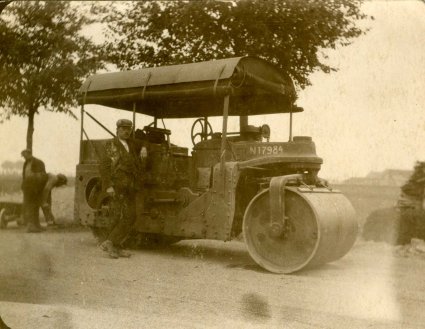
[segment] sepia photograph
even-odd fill
[[[128,1],[38,1],[0,0],[0,329],[279,328],[285,329],[350,328],[425,328],[425,97],[425,0],[162,0]]]

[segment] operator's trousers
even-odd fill
[[[115,189],[115,195],[112,202],[112,214],[114,218],[114,225],[111,231],[108,236],[108,240],[112,241],[113,245],[117,247],[121,247],[121,244],[133,228],[136,216],[136,194],[134,190],[122,189]]]
[[[45,220],[47,224],[51,224],[55,223],[55,218],[52,212],[51,205],[51,204],[46,205],[48,206],[44,206],[40,209],[42,209]]]
[[[40,200],[41,202],[40,194],[28,189],[23,189],[23,215],[24,223],[27,224],[32,225],[36,227],[40,227],[39,216]]]
[[[29,224],[40,228],[39,212],[41,200],[41,196],[40,193],[37,193],[30,189],[23,189],[23,218],[25,225]],[[52,212],[51,207],[52,202],[51,200],[51,196],[49,194],[48,205],[41,207],[45,219],[47,223],[55,223],[55,218]]]
[[[41,208],[43,212],[44,217],[46,221],[46,223],[55,223],[55,218],[52,212],[52,201],[51,192],[50,192],[47,199],[47,204],[43,205],[42,206]]]
[[[31,226],[40,227],[39,216],[39,211],[41,204],[41,193],[45,184],[47,179],[47,175],[43,174],[36,174],[25,178],[22,183],[23,199],[23,215],[24,223]]]

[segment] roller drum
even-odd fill
[[[286,187],[284,197],[286,221],[284,233],[278,237],[270,235],[270,209],[269,190],[265,190],[254,197],[248,206],[244,215],[243,230],[245,241],[251,257],[262,267],[272,272],[279,273],[291,273],[302,269],[337,260],[345,255],[352,247],[357,237],[358,227],[355,212],[351,204],[343,194],[323,188],[308,189],[295,187]]]

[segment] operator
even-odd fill
[[[132,133],[133,126],[131,121],[126,119],[121,119],[116,122],[117,130],[117,136],[107,142],[100,164],[100,171],[102,182],[102,187],[112,198],[111,212],[112,214],[114,225],[106,240],[100,246],[102,250],[106,251],[111,258],[126,257],[131,256],[128,252],[122,249],[122,243],[132,229],[136,215],[136,204],[135,202],[136,192],[142,190],[142,163],[148,155],[145,147],[138,147],[130,137]]]
[[[46,175],[45,165],[43,161],[33,156],[31,149],[24,149],[21,153],[25,160],[22,173],[22,183],[21,187],[23,192],[23,216],[24,222],[27,226],[27,233],[35,233],[43,231],[39,221],[39,209],[41,197],[41,192],[47,179],[47,173]]]
[[[56,225],[55,219],[51,209],[52,205],[52,189],[61,186],[66,185],[67,179],[65,175],[61,174],[53,175],[55,174],[47,173],[47,180],[44,186],[41,196],[41,206],[46,222],[48,226],[52,226]]]

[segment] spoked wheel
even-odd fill
[[[6,229],[8,225],[9,222],[14,221],[16,220],[19,227],[20,225],[20,216],[16,211],[16,209],[5,207],[0,209],[0,229]]]
[[[88,203],[91,207],[99,210],[103,207],[106,207],[109,212],[111,208],[112,198],[102,191],[100,185],[96,185],[90,192],[88,199]],[[109,222],[109,225],[105,226],[90,226],[90,230],[97,240],[98,244],[100,244],[106,240],[113,227],[112,218]]]
[[[255,196],[246,209],[243,222],[243,232],[248,251],[257,264],[269,271],[276,273],[291,273],[309,267],[339,259],[350,250],[356,239],[358,228],[354,210],[349,201],[340,193],[323,191],[319,192],[301,192],[296,188],[285,188],[285,212],[287,217],[283,233],[277,236],[270,230],[270,206],[269,191],[265,190]]]
[[[201,141],[205,140],[213,135],[213,130],[211,125],[206,119],[202,118],[197,118],[194,122],[191,128],[191,139],[194,146],[197,142],[197,138],[199,137]]]

